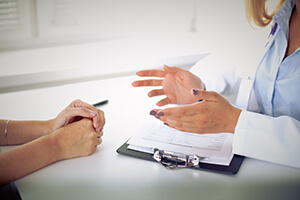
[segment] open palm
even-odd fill
[[[166,95],[166,98],[161,100],[156,104],[159,106],[163,106],[169,104],[186,104],[195,102],[199,100],[189,93],[192,88],[197,88],[204,89],[204,85],[200,78],[188,71],[176,67],[172,67],[164,66],[164,70],[147,70],[139,71],[136,75],[143,77],[153,77],[164,78],[162,79],[153,79],[141,80],[133,82],[133,86],[137,87],[146,86],[162,86],[162,89],[155,89],[149,92],[149,97],[159,96],[162,95]]]

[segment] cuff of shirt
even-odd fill
[[[241,111],[243,112],[241,112],[236,126],[235,129],[233,140],[233,152],[237,154],[241,155],[244,150],[245,142],[245,130],[247,126],[247,123],[249,119],[249,116],[248,111],[244,110]]]

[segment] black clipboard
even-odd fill
[[[6,200],[4,199],[15,200],[21,200],[21,197],[17,188],[15,184],[13,183],[15,182],[10,182],[12,183],[9,183],[5,185],[0,187],[0,195],[1,199]]]
[[[220,173],[224,174],[228,174],[232,175],[237,174],[242,163],[244,159],[244,156],[236,155],[235,154],[229,166],[210,164],[204,163],[200,163],[198,167],[187,167],[193,169],[202,170]],[[141,159],[157,162],[152,158],[153,154],[137,151],[126,148],[130,145],[126,142],[122,145],[116,150],[119,154],[128,156]]]

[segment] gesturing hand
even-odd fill
[[[157,102],[157,106],[163,106],[169,104],[186,104],[196,102],[197,100],[195,97],[190,95],[190,90],[193,88],[198,88],[203,89],[205,88],[204,84],[199,77],[186,70],[181,69],[176,67],[169,67],[164,64],[164,70],[144,70],[137,72],[137,75],[141,77],[149,77],[164,78],[162,79],[151,79],[134,81],[132,84],[134,87],[149,86],[162,86],[162,89],[155,89],[149,92],[147,96],[151,97],[163,95],[167,97]]]
[[[215,92],[200,90],[196,89],[192,89],[189,95],[201,100],[197,102],[192,104],[181,106],[163,109],[155,109],[150,112],[151,115],[154,115],[161,120],[167,125],[178,130],[187,132],[200,133],[212,133],[225,132],[234,133],[235,127],[237,123],[241,110],[233,106],[223,97],[219,94]]]
[[[51,120],[50,121],[52,125],[52,131],[54,131],[66,125],[75,121],[77,121],[83,118],[88,118],[92,120],[94,129],[98,132],[101,132],[105,123],[105,121],[104,112],[98,109],[91,105],[80,100],[74,100],[73,102],[62,111],[61,111],[55,119]]]

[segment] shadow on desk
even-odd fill
[[[15,182],[12,182],[8,184],[1,187],[0,188],[0,196],[2,200],[21,200],[21,198],[18,190],[14,183]]]

